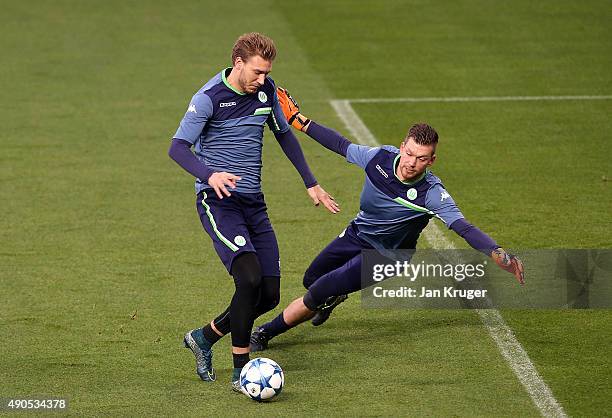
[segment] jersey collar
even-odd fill
[[[426,175],[429,171],[429,169],[428,168],[417,179],[413,181],[404,181],[400,179],[397,175],[397,167],[400,156],[398,153],[393,162],[393,172],[396,179],[401,183],[405,185],[414,185],[422,180]]]
[[[232,67],[228,67],[221,71],[222,76],[222,80],[225,85],[231,90],[237,94],[241,95],[245,95],[246,93],[236,90],[227,80],[226,73],[229,69],[231,72]]]

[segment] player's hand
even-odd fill
[[[277,94],[281,108],[286,119],[289,124],[295,128],[301,131],[305,131],[311,120],[304,116],[299,112],[299,107],[297,103],[289,93],[285,89],[281,87],[277,87]]]
[[[525,281],[524,276],[524,269],[522,261],[514,255],[506,252],[503,248],[498,248],[492,252],[491,256],[498,266],[507,271],[513,274],[520,284],[524,285]]]
[[[338,204],[331,195],[329,195],[320,185],[316,185],[307,189],[307,191],[315,206],[317,206],[321,203],[332,213],[336,213],[340,212],[340,208]]]
[[[240,177],[235,175],[227,172],[215,172],[210,176],[208,180],[208,184],[213,188],[219,199],[222,199],[224,195],[228,197],[231,195],[226,186],[230,187],[232,189],[236,189],[236,182],[242,179]]]

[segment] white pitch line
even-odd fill
[[[355,112],[351,106],[349,100],[331,100],[331,105],[343,121],[345,125],[353,137],[357,139],[357,141],[364,145],[375,147],[380,145],[377,140],[367,127]]]
[[[555,398],[552,392],[540,376],[528,355],[497,309],[475,309],[482,322],[510,367],[526,390],[537,408],[544,417],[567,417],[565,411]],[[357,141],[362,144],[372,146],[380,146],[380,144],[352,107],[349,100],[331,100],[331,104],[346,127]],[[436,222],[431,222],[424,231],[425,237],[434,249],[458,249],[444,234]]]
[[[607,100],[612,100],[612,95],[582,95],[572,96],[567,95],[563,96],[517,96],[465,97],[422,97],[378,98],[359,98],[347,100],[332,100],[332,107],[334,102],[346,102],[350,107],[350,103],[399,103],[403,102],[412,103],[437,102],[491,102],[514,101],[562,101]]]

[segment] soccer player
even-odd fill
[[[235,292],[227,309],[206,325],[188,332],[184,336],[184,346],[192,351],[196,360],[196,372],[203,381],[215,381],[216,377],[212,362],[212,346],[224,335],[231,331],[233,360],[232,386],[236,390],[240,371],[249,360],[249,339],[255,318],[275,307],[279,303],[280,267],[278,244],[269,218],[260,183],[264,124],[268,125],[288,158],[302,177],[308,193],[316,206],[321,203],[334,214],[340,209],[331,196],[318,185],[306,162],[298,142],[286,121],[280,107],[274,82],[269,76],[277,51],[271,39],[258,33],[247,33],[238,38],[232,50],[232,67],[224,69],[205,84],[193,97],[169,148],[168,155],[195,178],[196,206],[203,227],[212,239],[214,248],[235,282]]]
[[[276,318],[255,330],[251,337],[251,351],[265,350],[270,339],[317,315],[319,325],[327,319],[332,309],[345,299],[346,295],[362,289],[361,272],[361,252],[365,249],[375,249],[383,252],[388,249],[415,249],[419,235],[433,216],[440,219],[474,248],[491,257],[499,266],[515,275],[520,284],[524,284],[523,263],[515,256],[508,253],[491,238],[466,220],[441,182],[429,169],[436,159],[437,132],[430,126],[422,123],[413,125],[400,145],[399,149],[391,146],[371,147],[354,144],[336,132],[311,121],[300,113],[296,102],[280,87],[277,93],[286,118],[294,127],[304,132],[325,147],[345,157],[348,162],[358,165],[365,170],[366,178],[360,199],[360,211],[344,231],[317,256],[305,272],[304,285],[307,289],[306,294],[290,303]]]

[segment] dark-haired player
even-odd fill
[[[267,209],[260,183],[264,125],[268,125],[286,155],[299,172],[315,205],[321,203],[334,214],[340,210],[330,196],[318,185],[306,162],[298,142],[282,114],[273,80],[268,77],[277,51],[272,40],[258,33],[248,33],[237,39],[232,52],[232,67],[223,70],[204,85],[193,97],[170,146],[169,155],[183,168],[196,177],[196,206],[202,225],[211,238],[216,252],[235,281],[235,291],[228,308],[208,324],[185,334],[184,343],[195,355],[197,373],[203,381],[214,381],[216,377],[212,363],[212,346],[224,335],[231,331],[234,370],[232,381],[235,390],[241,368],[249,361],[249,339],[255,318],[275,307],[279,300],[280,269],[278,244],[267,214]],[[204,301],[213,297],[210,293],[201,295]]]
[[[325,147],[345,157],[347,161],[363,168],[366,174],[365,182],[360,199],[360,211],[344,231],[317,256],[305,272],[304,285],[308,290],[304,296],[293,301],[274,319],[255,330],[251,337],[251,351],[265,350],[270,339],[311,318],[319,325],[327,319],[332,309],[345,299],[347,294],[360,290],[362,286],[361,275],[362,249],[415,249],[419,235],[432,217],[438,217],[448,227],[465,239],[472,247],[492,257],[499,266],[515,275],[520,284],[524,283],[523,265],[519,259],[503,249],[491,238],[466,220],[439,179],[428,170],[436,159],[437,133],[431,126],[422,123],[413,125],[400,145],[399,149],[391,146],[371,147],[354,144],[333,130],[317,124],[300,114],[298,106],[285,90],[279,88],[277,93],[286,118],[294,127],[301,130]]]

